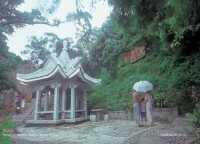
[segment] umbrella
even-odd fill
[[[154,90],[153,89],[153,84],[149,83],[151,82],[145,81],[138,81],[140,82],[136,82],[133,87],[133,89],[137,92],[146,92]]]

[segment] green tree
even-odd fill
[[[161,96],[169,100],[169,104],[175,103],[174,105],[178,106],[184,114],[185,113],[195,107],[190,103],[191,98],[189,94],[191,85],[198,87],[200,86],[198,70],[199,72],[200,33],[200,19],[199,17],[200,13],[199,9],[200,3],[198,0],[191,1],[187,0],[184,1],[180,0],[123,0],[108,0],[108,4],[112,6],[113,8],[110,18],[105,24],[111,23],[109,28],[105,31],[102,29],[105,25],[101,29],[102,34],[98,34],[100,35],[94,43],[94,47],[90,50],[91,54],[91,60],[98,64],[104,75],[104,79],[108,80],[110,76],[108,72],[112,70],[114,65],[112,59],[113,52],[115,53],[114,60],[118,58],[117,54],[132,48],[137,45],[145,45],[148,51],[146,57],[142,60],[134,64],[128,65],[114,71],[117,71],[117,75],[110,83],[100,86],[91,92],[91,99],[95,101],[95,98],[101,99],[107,99],[108,104],[101,104],[105,107],[111,107],[115,108],[118,103],[113,102],[113,99],[119,98],[119,101],[123,100],[123,97],[120,97],[122,90],[124,95],[126,95],[126,101],[130,101],[130,96],[129,91],[133,82],[144,79],[154,82],[156,96]],[[109,91],[118,91],[115,97],[110,95]],[[118,46],[123,43],[122,50]],[[117,49],[121,50],[116,53]],[[119,107],[123,107],[122,103]],[[102,92],[102,87],[105,90]],[[126,40],[128,42],[122,43]],[[111,75],[115,76],[116,74]]]
[[[63,39],[59,38],[56,34],[50,33],[45,33],[43,37],[37,38],[36,36],[32,36],[29,40],[29,42],[26,46],[26,49],[20,53],[29,57],[27,58],[32,61],[35,65],[37,67],[39,67],[43,61],[45,61],[48,57],[51,52],[57,56],[61,53],[63,46],[63,42],[64,40],[68,41],[68,47],[69,47],[68,51],[70,55],[70,57],[74,58],[77,54],[73,49],[73,43],[74,43],[73,39],[68,37]]]
[[[15,68],[16,68],[18,62],[20,58],[13,54],[8,51],[9,49],[6,42],[7,39],[6,34],[12,34],[16,28],[18,28],[23,27],[27,25],[40,24],[44,24],[54,26],[56,26],[61,22],[55,19],[53,23],[49,23],[48,19],[47,19],[43,16],[42,16],[40,11],[36,9],[34,9],[30,12],[21,12],[16,8],[24,2],[23,0],[11,0],[13,1],[7,0],[3,0],[5,1],[0,1],[0,46],[1,44],[0,53],[0,91],[13,87],[12,83],[9,79],[9,72]],[[54,1],[59,3],[59,0],[54,0]]]
[[[89,51],[89,61],[92,61],[95,66],[98,67],[98,74],[102,76],[107,82],[111,82],[113,78],[116,78],[116,74],[118,58],[121,53],[127,51],[128,49],[129,51],[131,46],[129,47],[128,45],[131,41],[133,37],[134,36],[130,35],[125,36],[114,30],[112,26],[112,22],[109,20],[105,22],[100,29],[99,28],[96,35],[96,39],[92,44],[91,48]]]

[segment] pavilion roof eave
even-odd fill
[[[95,79],[89,76],[85,73],[84,72],[82,67],[80,66],[78,67],[77,68],[70,76],[69,74],[69,78],[71,78],[75,76],[76,75],[77,75],[84,81],[88,83],[89,83],[89,84],[94,86],[95,85],[99,85],[101,83],[101,79]]]
[[[27,83],[28,83],[40,80],[46,79],[51,77],[57,73],[58,71],[65,79],[66,77],[66,76],[64,72],[60,67],[58,64],[55,69],[52,70],[52,71],[45,75],[40,77],[30,78],[29,79],[21,78],[18,76],[20,74],[17,74],[17,79],[22,82]]]
[[[83,73],[85,80],[90,81],[92,81],[93,85],[97,85],[101,84],[101,79],[95,79],[89,76],[85,73],[84,74]]]

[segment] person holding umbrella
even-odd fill
[[[146,123],[147,119],[146,118],[146,103],[145,98],[146,97],[142,96],[140,104],[140,108],[141,112],[140,110],[141,114],[141,122],[142,126],[147,126]]]
[[[132,89],[138,93],[146,93],[145,99],[146,105],[146,109],[147,121],[150,122],[150,126],[154,126],[152,114],[152,110],[153,100],[151,91],[153,90],[153,84],[149,83],[151,82],[145,81],[138,81],[140,82],[136,82],[133,87],[134,88]],[[139,98],[136,98],[136,99],[136,103],[137,101],[139,106],[140,100],[137,100]],[[137,104],[133,104],[136,105],[137,105]]]
[[[134,114],[135,120],[138,127],[142,126],[140,123],[141,116],[140,107],[141,98],[139,94],[140,93],[137,93],[134,89],[132,94],[133,98],[133,101],[134,105],[133,103]]]
[[[150,122],[150,126],[153,127],[154,126],[153,119],[153,113],[152,109],[153,105],[153,100],[151,91],[148,91],[146,94],[146,109],[147,121]]]

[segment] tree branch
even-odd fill
[[[20,19],[12,18],[8,18],[10,19],[6,19],[5,21],[0,21],[0,25],[1,24],[4,26],[13,25],[14,26],[22,24],[26,25],[27,24],[33,25],[38,24],[40,24],[52,26],[58,26],[63,23],[66,23],[67,21],[68,20],[64,21],[60,21],[57,23],[52,24],[47,21],[46,22],[44,21],[31,21],[26,19],[28,18],[24,19]]]

